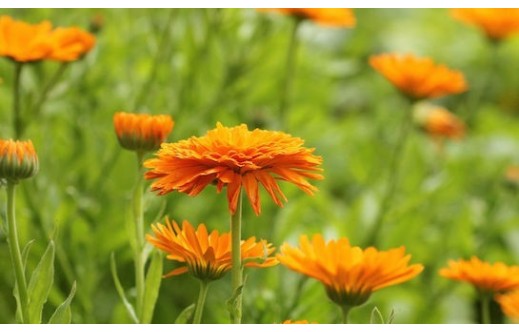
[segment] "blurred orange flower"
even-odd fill
[[[295,271],[316,279],[324,284],[327,293],[330,299],[341,306],[356,306],[365,303],[373,292],[380,289],[405,282],[417,276],[424,269],[421,264],[408,265],[411,255],[405,255],[405,248],[402,247],[385,251],[379,251],[372,246],[364,250],[356,246],[351,246],[347,238],[341,238],[336,241],[332,240],[326,243],[320,234],[315,234],[310,242],[307,236],[303,235],[300,239],[300,248],[295,248],[285,243],[281,248],[281,254],[276,255],[280,263]]]
[[[443,65],[438,65],[428,58],[422,58],[409,54],[404,55],[394,54],[383,54],[370,57],[370,64],[375,69],[393,84],[402,92],[412,99],[423,99],[440,97],[445,95],[461,93],[467,90],[467,86],[463,74],[457,70],[452,70]]]
[[[451,279],[470,283],[480,291],[489,292],[499,292],[508,291],[519,287],[519,266],[508,266],[501,262],[492,264],[482,261],[474,256],[468,261],[462,260],[456,261],[450,260],[447,267],[440,270],[439,274],[443,277]]]
[[[159,249],[167,253],[167,259],[183,262],[184,266],[175,269],[163,277],[175,276],[188,272],[192,273],[196,278],[203,280],[215,280],[221,278],[226,272],[232,268],[231,247],[231,233],[224,233],[220,235],[218,231],[214,230],[209,234],[204,224],[200,224],[196,230],[189,222],[183,221],[181,229],[175,221],[171,222],[166,218],[165,224],[156,224],[151,226],[155,236],[147,234],[146,240]],[[241,258],[245,267],[268,267],[279,264],[275,257],[267,257],[274,252],[275,248],[265,240],[257,242],[255,236],[241,242]]]
[[[495,299],[499,303],[504,314],[513,319],[519,321],[519,288],[509,293],[496,295]]]
[[[34,176],[39,171],[39,163],[37,155],[31,140],[24,141],[0,140],[0,178],[16,181]]]
[[[210,130],[204,137],[194,137],[175,143],[164,143],[156,154],[157,157],[146,161],[143,165],[151,170],[145,174],[146,179],[157,179],[152,185],[152,189],[162,195],[176,190],[196,197],[208,184],[215,183],[218,193],[226,186],[230,213],[234,215],[242,186],[244,188],[256,215],[260,215],[261,209],[258,183],[262,184],[277,205],[282,206],[282,199],[287,201],[276,180],[283,180],[293,183],[309,195],[318,190],[305,179],[323,179],[320,166],[322,158],[311,154],[315,150],[302,147],[304,141],[281,132],[256,129],[250,132],[245,124],[229,128],[217,123],[216,129]]]
[[[356,21],[353,11],[348,8],[269,8],[267,9],[259,9],[262,11],[275,11],[284,14],[293,16],[302,19],[308,19],[320,25],[328,27],[355,27]]]
[[[73,27],[69,28],[58,28],[52,31],[52,25],[48,20],[37,24],[29,24],[25,22],[12,19],[11,17],[5,15],[0,17],[0,56],[8,57],[18,62],[27,62],[43,60],[54,60],[66,62],[76,60],[83,54],[89,51],[95,44],[95,37],[92,35],[78,28]]]
[[[308,320],[293,320],[295,321],[290,320],[286,320],[281,324],[309,324]],[[313,322],[312,324],[314,324]]]
[[[116,134],[120,144],[123,148],[136,151],[152,151],[157,150],[167,137],[174,127],[174,122],[170,116],[164,115],[132,114],[132,113],[119,112],[114,114],[113,120]]]
[[[418,124],[425,129],[428,134],[435,138],[448,138],[455,139],[462,138],[465,134],[465,125],[460,119],[446,109],[432,104],[425,104],[419,103],[414,109],[414,116]]]
[[[483,30],[487,37],[493,40],[500,40],[506,38],[515,33],[519,32],[519,8],[456,8],[450,10],[453,17],[461,21],[475,26]]]

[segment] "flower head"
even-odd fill
[[[513,291],[505,294],[496,295],[495,299],[499,303],[504,314],[513,319],[519,321],[519,288]]]
[[[493,40],[500,40],[506,38],[515,33],[519,32],[519,8],[457,8],[455,9],[451,9],[452,16],[457,19],[468,24],[476,26],[484,32],[489,39]]]
[[[419,264],[408,265],[411,255],[405,255],[405,248],[402,247],[385,251],[379,251],[372,246],[364,250],[359,247],[351,246],[349,240],[344,238],[326,243],[321,235],[313,235],[311,242],[304,234],[300,239],[300,248],[295,248],[285,243],[281,248],[281,254],[276,255],[280,263],[295,271],[316,279],[323,284],[330,299],[341,306],[356,306],[365,303],[373,292],[382,288],[402,283],[413,278],[423,270],[423,266]]]
[[[25,141],[0,140],[0,178],[16,181],[34,176],[38,172],[39,166],[38,158],[31,140]]]
[[[189,272],[199,279],[204,280],[215,280],[221,278],[226,272],[232,268],[231,245],[231,233],[224,233],[220,235],[218,231],[214,230],[209,234],[204,224],[200,224],[196,230],[188,221],[183,221],[181,229],[174,220],[172,224],[166,217],[165,224],[156,224],[151,226],[155,236],[147,234],[146,240],[159,249],[167,253],[167,259],[178,261],[185,264],[169,273],[164,277],[174,276]],[[241,242],[241,255],[244,267],[269,267],[278,264],[277,260],[273,257],[267,257],[274,252],[275,248],[265,240],[256,242],[255,236]]]
[[[136,151],[153,151],[158,149],[172,130],[174,126],[174,123],[170,116],[164,115],[133,114],[131,113],[119,112],[114,114],[113,120],[116,134],[120,144],[123,148]]]
[[[311,194],[317,190],[307,179],[322,179],[320,164],[323,159],[312,154],[315,149],[303,148],[303,140],[281,132],[256,129],[250,132],[245,124],[229,128],[217,123],[216,129],[210,130],[204,137],[194,137],[175,143],[164,143],[156,154],[156,158],[145,161],[144,166],[150,169],[145,175],[146,179],[157,179],[152,185],[152,189],[162,195],[176,190],[194,196],[200,193],[208,184],[215,183],[218,193],[226,186],[230,213],[235,213],[240,192],[243,187],[256,214],[261,212],[259,192],[259,182],[264,187],[277,205],[282,206],[282,200],[287,201],[276,180],[283,180],[293,183],[306,193]]]
[[[264,9],[270,11],[275,11],[302,19],[308,19],[320,25],[328,27],[352,27],[355,25],[356,21],[353,11],[348,8],[269,8],[271,9]]]
[[[519,266],[508,266],[501,262],[492,264],[482,261],[476,257],[472,257],[469,261],[461,260],[456,261],[450,260],[447,267],[440,270],[439,274],[443,277],[455,280],[467,282],[471,284],[481,291],[486,292],[499,292],[508,291],[519,287]]]
[[[79,58],[85,53],[91,50],[95,43],[95,37],[91,34],[83,30],[76,27],[72,27],[70,28],[58,28],[53,31],[51,36],[52,52],[49,54],[48,59],[65,62],[77,60]]]
[[[412,99],[419,99],[434,98],[463,92],[468,89],[462,72],[452,70],[443,65],[438,65],[428,58],[419,58],[409,54],[405,55],[391,54],[382,54],[370,57],[370,64],[374,68],[394,85],[402,92]]]
[[[435,105],[419,103],[415,107],[415,119],[420,126],[430,135],[435,138],[449,138],[453,139],[462,138],[465,133],[465,125],[460,119],[446,109]]]

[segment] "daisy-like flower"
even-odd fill
[[[424,269],[421,264],[409,265],[411,255],[406,255],[404,247],[383,251],[379,251],[372,246],[364,250],[356,246],[351,246],[348,238],[341,238],[336,241],[332,240],[326,243],[320,234],[315,234],[310,242],[306,235],[301,236],[299,249],[286,244],[281,245],[281,254],[276,255],[280,263],[291,269],[321,282],[325,287],[328,297],[334,302],[342,307],[350,308],[365,303],[373,292],[386,287],[402,283],[415,277]]]
[[[157,150],[167,137],[174,127],[174,123],[171,116],[165,115],[131,114],[133,113],[118,112],[114,114],[113,118],[116,135],[121,146],[126,149],[136,151],[152,151]]]
[[[51,39],[52,50],[48,56],[48,59],[64,62],[67,62],[76,60],[93,48],[95,44],[95,37],[91,34],[83,30],[76,27],[69,28],[57,28],[52,32]]]
[[[355,27],[356,21],[353,11],[348,8],[270,8],[268,9],[261,9],[267,11],[275,11],[286,15],[290,15],[302,19],[308,19],[322,26],[329,27]]]
[[[462,138],[465,133],[465,125],[460,119],[446,109],[435,105],[427,104],[417,104],[414,109],[414,117],[417,122],[428,134],[434,138],[448,138],[455,139]]]
[[[38,158],[31,140],[25,141],[0,140],[0,178],[15,181],[31,177],[37,173],[39,169],[39,163]]]
[[[495,299],[499,303],[502,310],[504,314],[513,319],[519,322],[519,288],[513,291],[505,294],[496,295]]]
[[[443,65],[437,65],[429,58],[422,58],[409,54],[404,55],[394,54],[383,54],[370,57],[370,65],[399,89],[399,90],[410,98],[415,100],[433,98],[439,97],[451,94],[457,94],[467,90],[467,86],[463,74],[458,71],[450,69]]]
[[[508,37],[519,32],[519,8],[458,8],[450,10],[453,17],[463,22],[477,27],[483,31],[489,39],[497,41]]]
[[[235,213],[240,192],[243,187],[256,214],[259,215],[261,211],[259,187],[260,182],[278,206],[282,206],[282,200],[287,200],[278,185],[277,180],[283,180],[293,183],[309,195],[318,189],[310,184],[307,179],[322,179],[320,164],[323,159],[312,154],[315,149],[303,148],[303,140],[281,132],[256,129],[250,132],[245,124],[230,128],[218,123],[216,129],[210,130],[204,137],[194,137],[175,143],[164,143],[156,154],[156,158],[145,161],[144,166],[150,170],[145,175],[146,179],[157,179],[150,188],[162,195],[176,190],[196,197],[208,184],[215,183],[218,193],[226,186],[229,209],[232,215]]]
[[[470,283],[480,291],[486,293],[495,293],[508,291],[519,288],[519,266],[508,266],[501,262],[497,262],[493,264],[482,261],[474,255],[469,261],[463,260],[455,261],[451,259],[448,263],[448,267],[440,269],[439,273],[441,276],[446,278]]]
[[[174,260],[185,264],[168,273],[165,277],[174,276],[189,272],[198,279],[207,281],[219,279],[232,268],[231,247],[231,233],[220,233],[215,229],[209,234],[205,225],[201,224],[195,229],[188,221],[183,221],[181,229],[175,221],[171,222],[166,218],[165,224],[156,224],[151,226],[155,236],[147,234],[146,240],[159,249],[167,253],[167,259]],[[241,243],[241,256],[244,267],[269,267],[278,264],[276,258],[270,256],[276,249],[265,240],[257,241],[255,237],[251,237]]]

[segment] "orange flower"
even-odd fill
[[[286,320],[281,324],[310,324],[308,321],[309,320],[296,320],[294,321],[290,320]],[[317,323],[312,323],[312,324],[316,324]]]
[[[231,214],[235,213],[242,185],[257,216],[261,211],[258,183],[262,184],[277,205],[282,206],[281,199],[287,200],[275,180],[282,180],[291,182],[309,195],[318,190],[305,179],[323,179],[322,175],[314,173],[322,171],[319,167],[323,158],[312,155],[314,150],[302,147],[304,141],[281,132],[256,129],[250,132],[245,124],[229,128],[217,123],[216,129],[210,130],[204,137],[195,137],[175,143],[164,143],[156,154],[157,158],[148,160],[143,165],[151,170],[145,174],[146,179],[158,179],[152,185],[152,189],[162,195],[176,190],[196,197],[209,183],[215,183],[218,193],[226,186],[228,203]]]
[[[370,65],[393,84],[402,92],[412,99],[419,99],[440,97],[450,94],[456,94],[466,91],[467,87],[463,74],[458,71],[452,70],[442,65],[436,65],[430,58],[419,58],[409,54],[405,55],[391,54],[383,54],[370,57]]]
[[[121,146],[126,149],[137,151],[153,151],[158,149],[172,130],[175,124],[169,115],[161,115],[135,114],[122,112],[114,113],[113,121],[117,137]]]
[[[33,176],[39,171],[39,163],[38,158],[31,140],[25,141],[0,140],[0,178],[17,181],[18,180],[28,178]]]
[[[49,59],[66,62],[76,60],[85,53],[91,50],[95,43],[95,37],[89,33],[76,27],[72,27],[70,28],[58,28],[53,31],[51,36],[52,50],[48,57]]]
[[[461,21],[475,26],[479,28],[492,40],[500,40],[506,38],[515,33],[519,32],[519,8],[459,8],[450,10],[453,17]]]
[[[280,13],[293,16],[302,19],[308,19],[320,25],[328,27],[351,27],[355,26],[356,20],[353,11],[348,8],[270,8],[262,10],[281,12]]]
[[[504,294],[498,295],[495,297],[496,301],[500,304],[502,310],[507,316],[511,318],[519,321],[519,289],[517,289],[512,292]]]
[[[444,108],[435,105],[427,104],[419,104],[414,108],[415,112],[415,118],[418,124],[425,129],[425,131],[433,137],[438,138],[442,138],[442,137],[455,139],[464,137],[465,131],[465,125],[459,118]]]
[[[0,56],[5,56],[19,62],[25,62],[43,60],[51,51],[51,45],[48,39],[52,26],[50,22],[46,21],[33,25],[21,21],[13,20],[10,16],[0,16]]]
[[[519,287],[519,266],[508,266],[501,262],[492,264],[482,261],[476,257],[472,257],[470,261],[461,260],[457,261],[450,260],[447,267],[440,270],[439,274],[443,277],[451,279],[470,283],[479,290],[485,292],[499,292],[508,291]]]
[[[369,247],[363,250],[356,246],[352,247],[347,238],[341,238],[336,241],[332,240],[326,244],[321,234],[313,235],[311,243],[306,235],[300,237],[300,248],[295,248],[285,243],[281,248],[281,254],[276,255],[280,263],[295,271],[316,279],[325,285],[327,294],[331,300],[342,306],[356,306],[365,303],[373,291],[408,281],[420,273],[424,269],[421,264],[408,265],[411,255],[405,255],[405,247],[384,251],[379,251],[373,247]]]
[[[183,262],[184,266],[173,270],[163,277],[180,275],[189,271],[197,278],[203,280],[215,280],[221,278],[226,272],[232,268],[231,247],[231,233],[224,233],[220,235],[218,231],[214,230],[209,234],[204,224],[200,224],[196,231],[189,222],[183,221],[181,229],[175,221],[171,222],[166,218],[165,224],[156,224],[151,226],[155,237],[148,234],[146,238],[151,244],[168,254],[167,259]],[[277,260],[273,257],[267,257],[276,250],[271,244],[264,240],[256,242],[255,236],[241,242],[241,257],[245,267],[269,267],[278,264]]]

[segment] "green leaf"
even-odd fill
[[[24,269],[26,268],[26,265],[29,253],[31,248],[35,241],[34,239],[27,243],[23,249],[22,254],[22,258]]]
[[[76,282],[74,281],[69,295],[63,303],[57,307],[55,311],[49,320],[49,324],[70,324],[72,316],[70,305],[75,294],[76,290]]]
[[[182,311],[179,315],[175,321],[175,324],[186,324],[191,321],[195,308],[195,304],[191,304]]]
[[[54,273],[54,252],[55,254],[54,242],[51,240],[46,250],[37,266],[32,274],[28,288],[28,322],[34,324],[40,324],[41,320],[43,307],[48,297],[53,283]]]
[[[370,324],[384,324],[384,319],[381,312],[380,311],[377,307],[374,307],[371,313],[370,320]]]
[[[138,324],[139,322],[137,316],[133,307],[126,297],[124,290],[122,286],[118,277],[116,266],[116,263],[114,254],[112,251],[111,260],[111,269],[112,275],[116,289],[122,301],[125,308],[126,308],[127,312],[134,323]]]
[[[142,317],[141,318],[141,323],[146,324],[151,323],[156,302],[159,294],[159,290],[162,278],[163,266],[163,259],[161,253],[157,251],[155,251],[152,256],[151,262],[146,276],[144,300]]]

